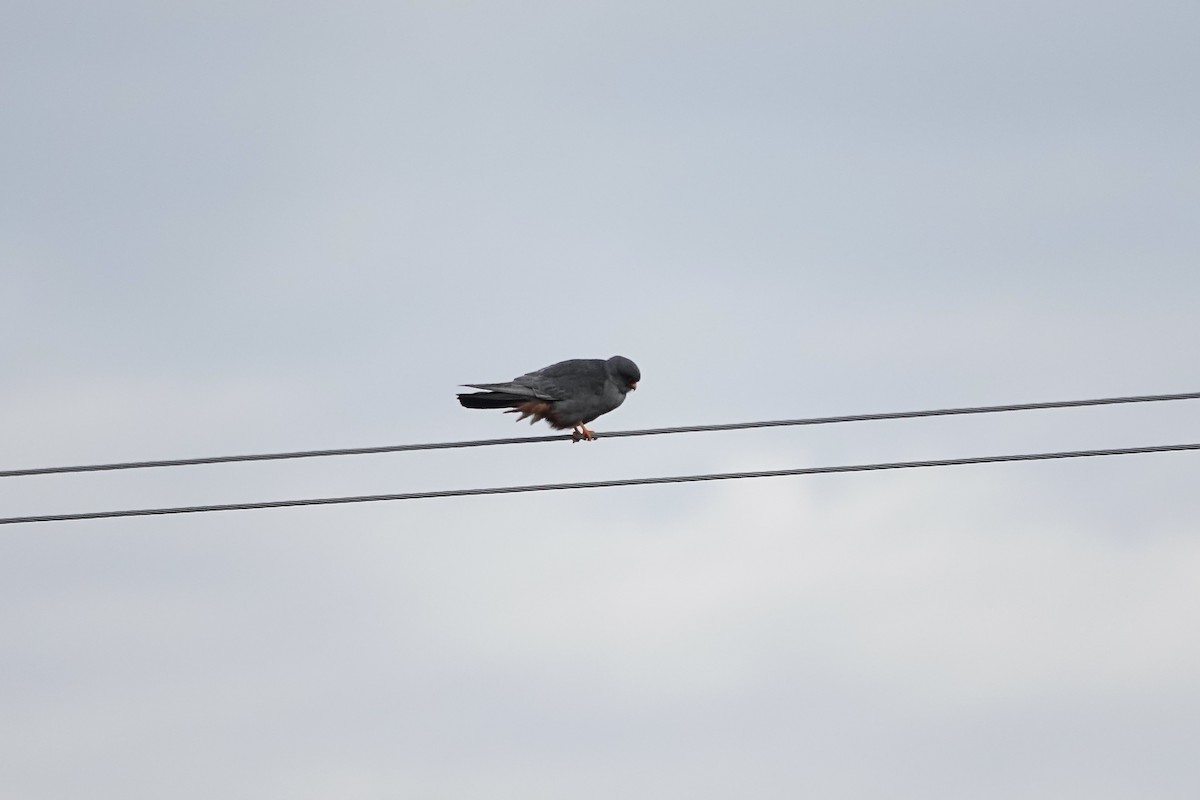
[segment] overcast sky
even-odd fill
[[[642,367],[641,388],[593,428],[606,430],[1197,390],[1200,282],[1200,7],[1194,2],[444,2],[10,2],[0,29],[0,468],[548,434],[454,402],[458,383],[503,380],[565,358],[625,354]],[[0,796],[17,800],[473,798],[1188,798],[1200,790],[1200,499],[1197,454],[1178,454],[4,527],[0,532]],[[1200,441],[1196,401],[1127,407],[65,476],[0,480],[0,516],[842,464]]]

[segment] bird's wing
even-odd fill
[[[472,388],[501,392],[548,401],[555,401],[587,394],[602,394],[607,376],[603,361],[596,359],[573,359],[555,364],[520,376],[509,382],[481,384],[464,384]]]
[[[521,382],[518,378],[516,381],[500,383],[476,384],[464,384],[464,386],[489,391],[500,392],[520,396],[526,396],[532,399],[548,400],[554,400],[558,397],[544,389]]]
[[[575,359],[557,363],[519,377],[514,381],[531,387],[555,400],[582,395],[603,393],[607,374],[604,367],[604,362],[596,359]]]

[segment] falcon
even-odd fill
[[[596,435],[585,424],[621,406],[628,392],[636,389],[641,377],[640,370],[632,360],[622,356],[614,356],[608,359],[575,359],[563,361],[520,376],[507,383],[467,384],[463,386],[483,391],[457,394],[458,400],[465,408],[484,409],[505,408],[507,413],[519,413],[518,421],[529,418],[531,424],[544,420],[555,429],[573,429],[573,441],[594,440]]]

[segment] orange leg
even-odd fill
[[[594,432],[586,428],[586,426],[581,423],[581,424],[576,425],[572,435],[574,443],[583,440],[588,441],[592,441],[596,439]]]

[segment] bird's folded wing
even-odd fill
[[[508,382],[504,383],[476,384],[464,384],[464,386],[489,391],[501,392],[521,396],[527,396],[533,399],[548,400],[554,400],[559,399],[559,395],[553,391],[553,387],[548,386],[544,387],[540,386],[536,387],[516,382]]]

